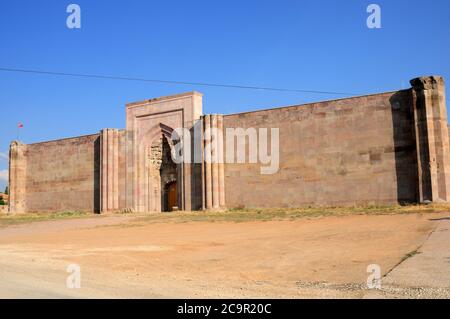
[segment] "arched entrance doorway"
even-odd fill
[[[171,148],[166,137],[164,135],[161,139],[159,151],[156,152],[157,155],[159,152],[160,161],[159,174],[157,174],[160,182],[159,194],[160,194],[161,211],[166,212],[170,212],[179,207],[178,198],[177,180],[178,174],[177,165],[173,161],[171,155]]]
[[[164,198],[165,202],[163,206],[164,207],[164,211],[170,212],[178,209],[178,201],[177,182],[173,181],[166,184],[165,189],[165,194]]]

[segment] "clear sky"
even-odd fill
[[[419,0],[299,0],[295,1],[229,0],[162,1],[140,0],[57,0],[0,0],[0,67],[75,73],[110,75],[181,81],[219,83],[366,94],[408,88],[410,79],[416,76],[438,74],[450,80],[450,0],[423,1]],[[26,143],[94,133],[103,128],[125,128],[124,104],[128,102],[193,90],[204,93],[204,113],[229,113],[343,97],[339,95],[309,94],[147,83],[0,72],[0,191],[5,185],[7,162],[5,158],[11,140],[16,139],[18,121],[24,123],[19,139]],[[366,24],[368,14],[365,9],[371,2],[381,6],[381,29],[369,29]],[[81,6],[81,29],[68,29],[66,8],[71,2]]]

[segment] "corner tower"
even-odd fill
[[[440,76],[417,77],[411,81],[413,97],[413,105],[416,135],[419,191],[419,196],[420,202],[428,201],[435,202],[450,202],[450,157],[445,88],[444,79]]]

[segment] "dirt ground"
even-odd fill
[[[206,221],[188,222],[139,220],[132,216],[113,216],[37,222],[0,228],[0,298],[268,298],[353,298],[411,297],[420,296],[404,294],[405,290],[434,289],[425,282],[420,286],[398,286],[394,278],[389,277],[397,268],[421,254],[420,250],[435,230],[442,226],[449,214],[443,212],[434,214],[352,215],[286,220],[232,222],[222,221],[218,222]],[[367,289],[367,266],[377,263],[390,286],[384,290],[373,291]],[[81,266],[81,289],[66,288],[67,268],[71,263]],[[449,297],[450,286],[443,286],[429,296]],[[448,234],[438,240],[448,246],[450,238]],[[408,276],[408,268],[401,274]]]

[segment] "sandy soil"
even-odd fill
[[[438,217],[446,217],[442,214],[401,214],[397,215],[326,217],[314,219],[300,219],[292,221],[211,222],[167,223],[133,223],[133,218],[123,217],[92,218],[80,220],[48,221],[0,229],[0,298],[58,298],[63,297],[86,298],[238,298],[242,297],[305,298],[360,298],[373,296],[365,288],[368,275],[367,266],[371,264],[380,264],[383,275],[391,272],[404,258],[407,254],[420,248],[442,221]],[[82,289],[70,289],[66,288],[67,268],[68,264],[77,264],[81,266]]]

